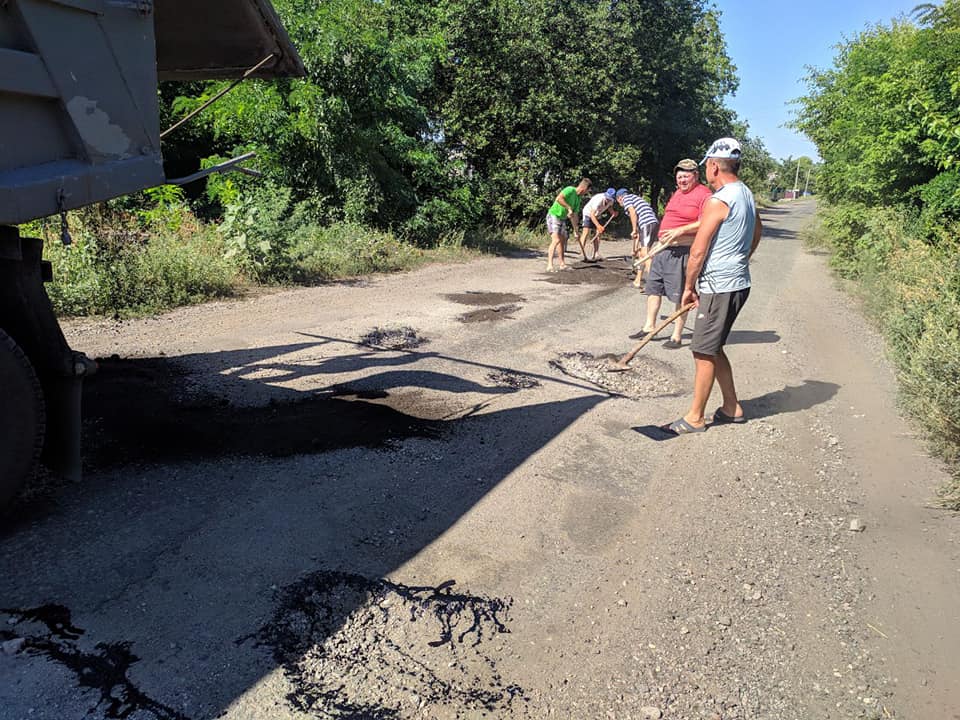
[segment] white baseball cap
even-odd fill
[[[699,164],[703,165],[708,158],[727,158],[740,159],[742,152],[740,144],[735,138],[725,137],[714,141]]]

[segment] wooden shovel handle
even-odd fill
[[[617,364],[621,366],[626,366],[645,345],[652,340],[655,335],[683,314],[695,307],[695,303],[690,303],[679,308],[651,331],[630,351],[619,360]]]

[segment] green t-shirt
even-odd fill
[[[563,198],[572,209],[574,214],[580,213],[582,204],[582,198],[578,195],[574,186],[567,186],[561,192]],[[558,202],[555,201],[550,208],[548,213],[558,218],[562,219],[567,217],[567,209]]]

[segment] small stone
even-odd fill
[[[850,532],[862,532],[865,530],[866,526],[864,522],[858,518],[850,519],[849,527],[848,528]]]
[[[732,624],[732,619],[728,616],[720,616],[717,621],[719,625],[726,627],[730,627]]]
[[[828,444],[832,447],[837,446],[835,445],[839,444],[839,439],[835,436],[830,435],[828,439]]]
[[[13,638],[2,643],[2,650],[4,654],[11,655],[18,654],[23,648],[26,642],[25,638]]]
[[[626,607],[627,605],[627,601],[622,599],[617,600],[617,605],[621,607]]]
[[[652,706],[641,707],[641,717],[645,720],[659,720],[662,716],[662,712],[659,708]]]
[[[689,630],[686,626],[682,626],[680,629],[680,633],[683,635],[687,635],[690,631]]]

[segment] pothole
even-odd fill
[[[486,379],[491,382],[500,387],[507,387],[517,389],[530,389],[540,387],[541,383],[531,376],[511,371],[497,371],[487,374]]]
[[[475,306],[492,306],[525,302],[525,298],[519,295],[512,293],[504,293],[477,291],[468,291],[464,293],[453,293],[443,295],[446,299],[456,303]]]
[[[521,309],[521,306],[516,304],[509,304],[501,306],[486,308],[482,308],[459,315],[458,320],[463,323],[489,322],[509,319],[513,319],[513,314]]]
[[[368,332],[359,339],[360,344],[378,349],[389,350],[409,350],[420,346],[430,341],[417,334],[416,329],[407,326],[396,328],[384,328],[376,327]]]
[[[295,690],[286,697],[297,710],[330,718],[462,717],[464,712],[517,716],[525,702],[523,689],[504,680],[493,657],[486,653],[483,644],[508,631],[506,625],[512,600],[477,596],[455,591],[452,580],[435,587],[416,587],[346,573],[321,571],[310,575],[281,591],[273,620],[259,632],[259,640],[272,647],[276,661],[282,665]]]
[[[596,357],[586,352],[562,353],[557,359],[550,361],[550,365],[568,376],[586,381],[617,394],[636,399],[654,397],[676,396],[684,392],[686,386],[672,366],[653,358],[637,356],[632,362],[629,370],[622,372],[611,372],[607,369],[611,363],[618,360],[619,356],[609,354]]]

